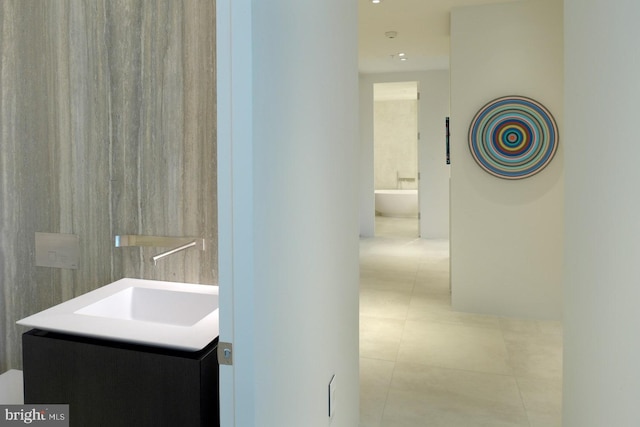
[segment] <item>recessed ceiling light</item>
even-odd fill
[[[371,0],[371,3],[376,4],[382,3],[381,2],[381,0]]]
[[[401,53],[391,54],[390,56],[392,60],[394,60],[398,59],[401,61],[406,61],[408,60],[408,56],[403,52],[399,52]]]

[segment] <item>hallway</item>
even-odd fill
[[[376,217],[378,236],[360,241],[360,388],[361,392],[360,427],[439,427],[506,426],[548,427],[561,426],[562,358],[562,327],[560,322],[526,320],[456,312],[452,310],[449,289],[449,241],[423,240],[410,237],[415,226],[413,221]]]

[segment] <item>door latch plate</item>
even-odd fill
[[[219,365],[233,365],[233,348],[232,343],[224,342],[219,342],[217,349],[217,356]]]

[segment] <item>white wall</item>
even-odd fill
[[[221,121],[219,138],[220,188],[220,251],[229,251],[220,255],[221,319],[221,339],[234,341],[234,367],[221,366],[222,425],[281,427],[316,426],[349,427],[358,425],[359,408],[358,359],[358,225],[357,202],[358,181],[357,28],[357,3],[332,0],[322,2],[223,0],[218,3],[220,60],[228,62],[219,65]],[[335,418],[327,416],[327,385],[335,373],[337,386]]]
[[[445,129],[445,119],[450,115],[449,104],[450,93],[449,80],[449,70],[438,70],[425,72],[425,78],[420,80],[421,99],[419,108],[421,137],[420,141],[421,147],[426,147],[419,151],[419,159],[421,178],[420,210],[421,214],[420,225],[421,237],[429,239],[449,239],[450,219],[449,182],[450,176],[450,166],[446,164]]]
[[[418,126],[421,136],[419,143],[420,197],[420,229],[422,238],[447,238],[449,234],[449,168],[445,163],[445,119],[449,114],[449,70],[434,70],[419,72],[373,74],[360,74],[360,159],[361,163],[360,174],[360,235],[364,237],[373,237],[375,232],[373,133],[373,87],[375,83],[407,81],[417,81],[421,98],[418,105]]]
[[[638,195],[640,147],[638,140],[640,53],[638,42],[640,38],[640,3],[634,0],[611,2],[607,0],[565,0],[565,60],[566,234],[566,265],[565,282],[563,427],[640,426],[640,368],[639,311],[640,291],[640,199]]]
[[[562,312],[563,218],[563,55],[562,0],[537,0],[453,9],[451,25],[451,261],[452,303],[456,310],[511,316],[558,319]],[[555,158],[543,171],[532,177],[513,181],[497,178],[487,173],[476,164],[469,151],[467,135],[470,122],[481,107],[493,99],[507,95],[523,95],[537,100],[547,107],[554,116],[560,130],[560,143]]]

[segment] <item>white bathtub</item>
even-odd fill
[[[376,215],[391,217],[416,218],[418,215],[418,189],[391,189],[389,190],[375,190],[375,207]]]

